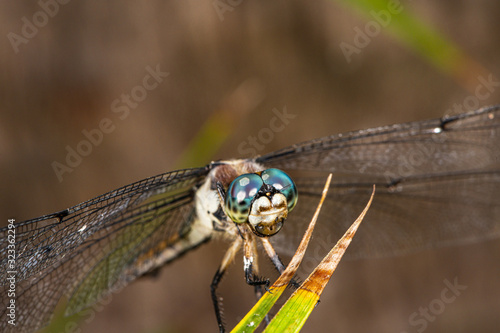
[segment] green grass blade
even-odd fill
[[[375,190],[375,186],[371,196],[364,210],[343,236],[304,282],[292,295],[279,311],[264,332],[299,332],[305,323],[314,308],[318,302],[321,294],[326,286],[347,248],[350,244],[357,230],[368,210],[371,204]]]
[[[440,71],[453,78],[461,85],[471,92],[475,90],[477,75],[487,75],[488,71],[464,52],[452,41],[411,12],[407,2],[401,2],[381,0],[336,0],[345,6],[354,9],[369,20],[360,30],[366,31],[368,23],[380,27],[381,33],[389,32],[405,45],[426,60]],[[370,40],[378,36],[373,32],[373,36],[369,36]]]
[[[332,175],[331,173],[328,177],[323,190],[321,199],[308,227],[300,243],[296,252],[285,270],[270,288],[270,292],[266,292],[256,304],[232,331],[233,332],[253,332],[261,323],[284,291],[296,272],[302,260],[305,253],[323,203],[325,199],[331,182]]]

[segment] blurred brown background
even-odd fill
[[[14,47],[7,36],[22,35],[23,16],[33,23],[33,15],[41,10],[40,3],[26,2],[1,2],[0,6],[2,43],[0,53],[0,171],[2,226],[12,217],[19,221],[62,209],[134,181],[171,170],[177,166],[182,153],[212,114],[222,111],[239,113],[234,132],[212,159],[241,156],[238,145],[270,123],[273,107],[296,116],[259,154],[315,137],[363,128],[443,116],[455,103],[462,104],[473,92],[478,72],[470,71],[468,83],[440,70],[384,30],[348,62],[339,47],[341,42],[353,43],[356,27],[363,28],[370,18],[334,1],[243,1],[220,15],[211,1],[72,1],[62,6],[26,41]],[[499,240],[486,243],[440,250],[400,258],[342,263],[304,329],[308,332],[416,332],[421,326],[410,325],[409,316],[440,296],[447,279],[468,287],[425,327],[425,332],[497,332],[500,326]],[[110,304],[96,310],[95,316],[79,327],[84,332],[216,332],[216,323],[209,294],[209,285],[226,245],[210,244],[163,269],[158,278],[136,282],[113,296]],[[453,42],[487,73],[500,78],[500,3],[491,1],[403,1],[404,8]],[[228,326],[232,327],[254,303],[253,292],[244,282],[241,262],[237,261],[222,284]],[[97,128],[102,119],[109,118],[115,127],[60,183],[51,166],[54,161],[65,163],[67,145],[75,149],[84,136],[81,131]],[[122,120],[111,110],[113,101],[142,83],[149,67],[171,73]],[[489,98],[480,100],[481,105],[500,103],[500,90],[497,86]]]

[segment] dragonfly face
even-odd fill
[[[440,119],[382,127],[312,140],[252,159],[215,162],[205,167],[169,172],[128,185],[62,211],[16,224],[16,299],[18,323],[14,330],[32,331],[47,324],[60,299],[67,296],[67,313],[71,314],[88,307],[119,285],[125,285],[138,277],[154,270],[214,238],[223,238],[234,242],[225,259],[232,260],[238,247],[244,246],[245,267],[251,266],[253,246],[258,238],[270,239],[278,253],[293,252],[316,206],[327,174],[333,172],[333,181],[319,218],[315,238],[327,237],[335,242],[363,208],[375,183],[378,187],[372,206],[346,255],[351,258],[399,255],[425,248],[497,238],[500,234],[500,107],[493,107]],[[6,268],[8,229],[3,227],[0,231],[0,259],[2,266]],[[8,288],[6,270],[0,272],[0,291],[3,296]],[[5,317],[8,297],[0,297],[1,317]],[[2,319],[0,331],[8,331],[14,329]],[[257,283],[249,273],[246,281]]]
[[[280,231],[287,216],[289,211],[293,209],[297,201],[297,190],[293,181],[287,174],[280,170],[276,169],[268,169],[261,172],[240,175],[232,181],[226,194],[224,202],[225,212],[232,221],[236,223],[249,223],[253,231],[256,235],[264,237],[273,235]]]

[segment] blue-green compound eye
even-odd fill
[[[236,223],[243,223],[247,221],[252,201],[263,184],[262,178],[256,174],[243,174],[235,179],[230,185],[226,194],[225,201],[225,210],[227,215]]]
[[[296,186],[292,179],[284,172],[278,169],[271,168],[271,169],[264,170],[261,174],[264,183],[272,186],[286,197],[288,210],[289,212],[293,209],[296,204],[298,198],[298,194]]]

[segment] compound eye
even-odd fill
[[[295,184],[291,178],[284,172],[278,169],[271,168],[271,169],[264,170],[261,174],[264,183],[273,186],[277,190],[284,195],[287,201],[287,207],[289,212],[294,208],[297,202],[298,196],[298,192]]]
[[[234,179],[227,191],[224,204],[226,213],[230,219],[236,223],[243,223],[247,221],[251,206],[254,199],[259,190],[263,186],[263,182],[260,176],[256,174],[243,174]]]

